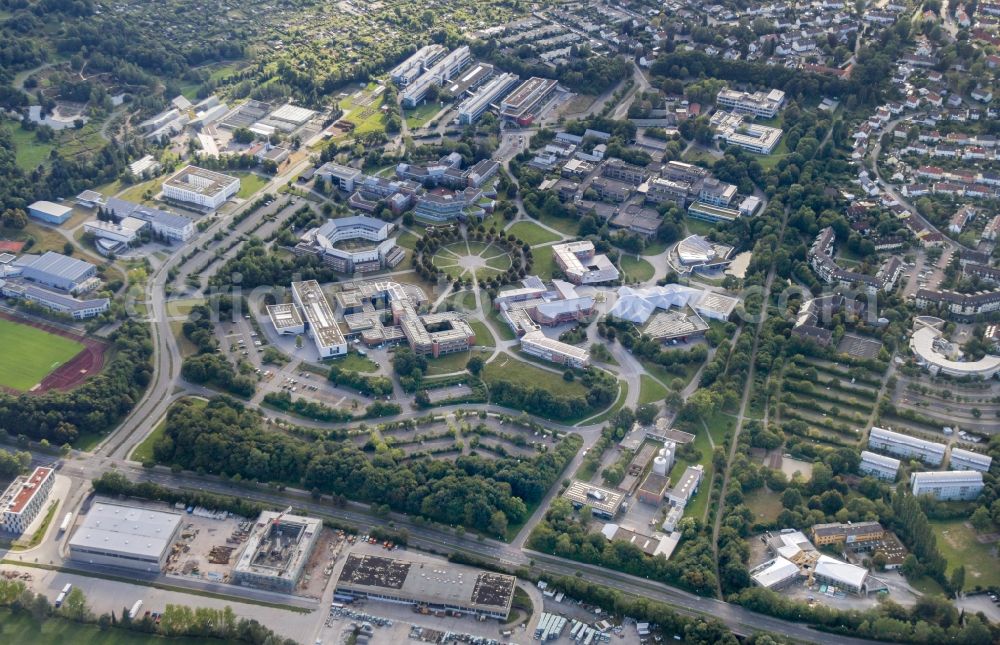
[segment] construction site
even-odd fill
[[[237,563],[233,573],[233,582],[240,585],[288,593],[294,592],[323,529],[322,520],[290,514],[289,509],[280,513],[264,511],[254,524],[244,550]]]

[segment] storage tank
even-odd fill
[[[667,459],[662,456],[656,456],[653,461],[653,472],[657,474],[665,476],[667,472]]]

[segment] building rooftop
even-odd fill
[[[337,323],[329,303],[318,282],[313,280],[298,282],[293,282],[291,286],[301,303],[305,319],[308,321],[313,334],[317,336],[324,347],[343,345],[346,341]]]
[[[260,515],[234,570],[236,573],[253,574],[259,576],[294,579],[303,566],[308,555],[312,537],[322,530],[322,520],[289,514],[266,511]]]
[[[275,328],[279,330],[290,327],[300,327],[303,323],[302,318],[296,306],[290,303],[284,304],[271,305],[266,308],[270,319]]]
[[[39,487],[52,472],[52,468],[42,467],[38,467],[29,475],[23,475],[16,478],[8,487],[0,499],[0,512],[21,513],[38,491]]]
[[[614,516],[618,511],[625,497],[622,493],[592,485],[586,482],[573,480],[562,496],[572,502],[589,506],[594,509]]]
[[[107,210],[112,211],[117,218],[132,217],[168,228],[175,229],[183,229],[192,224],[192,220],[187,217],[159,209],[131,202],[114,197],[109,197],[106,206]]]
[[[89,271],[93,269],[94,265],[88,262],[52,251],[48,251],[40,256],[22,256],[33,258],[20,265],[27,268],[75,282],[83,279]]]
[[[868,576],[868,570],[864,568],[821,554],[817,560],[814,570],[815,574],[830,580],[838,581],[851,588],[858,588],[863,585]]]
[[[50,201],[41,200],[30,204],[29,209],[41,212],[56,217],[62,217],[72,211],[71,207],[64,205],[55,203]]]
[[[766,588],[770,588],[800,574],[798,566],[785,558],[780,556],[754,569],[750,574],[752,579],[760,586]]]
[[[94,549],[119,553],[128,553],[157,558],[170,546],[170,542],[183,517],[176,513],[116,504],[103,500],[97,500],[86,515],[83,523],[69,541],[71,547]]]
[[[170,186],[204,195],[213,196],[222,192],[234,182],[240,181],[237,177],[194,166],[188,165],[163,182],[165,187]]]

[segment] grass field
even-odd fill
[[[135,184],[126,189],[119,197],[124,200],[139,203],[150,203],[153,199],[145,199],[144,194],[148,191],[151,196],[154,197],[161,192],[163,183],[167,177],[163,176]]]
[[[744,502],[753,513],[755,522],[759,522],[766,523],[775,521],[783,509],[780,495],[775,493],[764,487],[745,496]]]
[[[532,273],[544,279],[551,279],[554,271],[557,267],[554,260],[552,247],[541,247],[536,249],[532,249],[533,259],[533,268]]]
[[[685,217],[684,222],[687,230],[689,234],[694,234],[703,236],[715,230],[716,226],[711,223],[689,217]]]
[[[537,219],[544,224],[567,235],[574,236],[579,235],[579,220],[575,219],[564,218],[541,214]]]
[[[356,353],[352,352],[341,358],[337,359],[337,365],[343,369],[348,371],[372,373],[378,371],[378,365],[369,358]]]
[[[640,381],[640,386],[639,405],[650,403],[662,404],[667,394],[667,389],[656,380],[649,375],[643,374]]]
[[[532,246],[557,241],[560,237],[532,222],[526,221],[521,221],[513,225],[508,231],[513,234],[521,240]]]
[[[470,319],[467,321],[476,335],[476,345],[482,347],[495,347],[495,338],[485,323],[479,320],[474,319]]]
[[[488,384],[500,380],[505,380],[527,387],[540,387],[558,396],[586,396],[586,387],[578,381],[568,382],[563,379],[561,374],[553,373],[507,355],[502,354],[495,360],[486,365],[482,374],[483,378]]]
[[[254,173],[240,172],[241,173],[233,173],[240,178],[240,188],[236,196],[241,199],[247,199],[251,197],[261,190],[268,182],[268,180]]]
[[[620,259],[620,265],[623,273],[627,275],[630,280],[644,282],[651,279],[654,274],[654,268],[650,263],[645,260],[636,258],[630,255],[622,255]]]
[[[3,349],[0,353],[0,385],[20,391],[28,391],[56,368],[71,359],[85,348],[82,344],[71,339],[47,333],[36,328],[0,319],[0,345]]]
[[[408,128],[413,129],[422,127],[442,109],[439,103],[433,102],[427,102],[413,109],[408,109],[404,110],[404,114]]]
[[[427,376],[435,376],[464,371],[469,360],[472,356],[478,354],[468,351],[462,351],[449,354],[436,358],[427,357],[428,367],[426,373]]]
[[[25,130],[18,123],[15,127],[12,123],[4,122],[4,126],[8,126],[12,133],[15,150],[15,161],[17,166],[23,170],[29,171],[48,160],[50,152],[55,148],[55,143],[51,141],[46,143],[42,143],[36,140],[34,132]]]
[[[419,238],[417,235],[408,231],[404,231],[397,237],[397,245],[405,249],[414,250],[416,242]]]
[[[965,588],[971,588],[977,586],[986,587],[1000,585],[1000,557],[996,556],[995,544],[983,544],[978,541],[974,530],[965,525],[964,519],[949,521],[931,521],[931,527],[934,532],[939,550],[948,562],[947,571],[949,576],[956,567],[964,564],[966,571]]]
[[[176,645],[207,645],[221,643],[218,639],[178,638],[167,638],[114,628],[102,631],[96,626],[82,624],[66,619],[55,617],[38,622],[28,613],[14,613],[7,609],[0,609],[0,634],[4,635],[3,641],[20,645],[49,645],[53,643],[72,643],[76,645],[147,645],[151,644]]]

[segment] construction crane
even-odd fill
[[[293,508],[291,505],[278,514],[272,521],[272,526],[277,528],[278,523],[284,515],[292,512]]]

